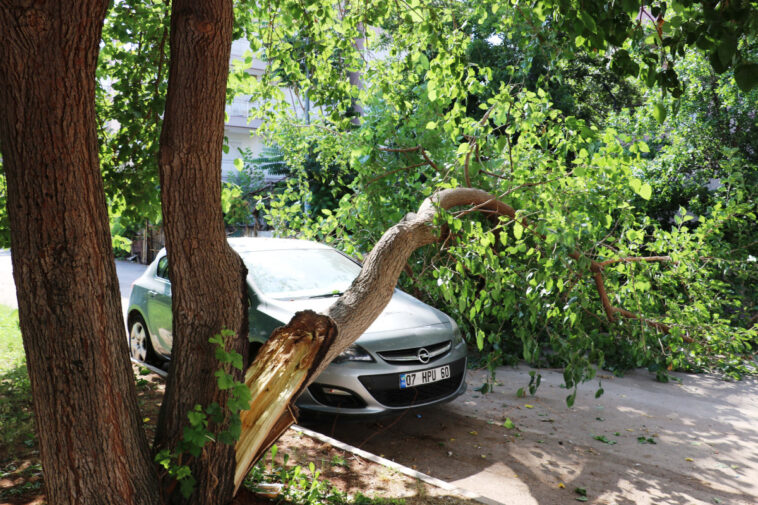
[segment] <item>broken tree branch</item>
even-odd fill
[[[433,227],[434,219],[441,211],[467,206],[465,213],[474,211],[487,212],[517,220],[517,211],[494,195],[476,188],[460,187],[438,191],[423,201],[417,213],[409,213],[399,222],[387,230],[364,260],[362,269],[350,287],[329,307],[326,317],[309,311],[296,314],[287,326],[277,329],[261,350],[246,374],[245,380],[252,397],[249,410],[242,413],[242,433],[237,445],[237,466],[235,472],[235,484],[238,489],[250,468],[287,427],[295,421],[293,401],[326,367],[337,356],[346,349],[364,333],[390,301],[398,279],[413,252],[422,246],[444,240],[445,236]],[[613,306],[606,292],[602,273],[604,266],[620,261],[644,261],[640,258],[625,258],[598,263],[577,250],[568,255],[577,262],[583,258],[590,262],[590,269],[608,321],[613,323],[616,314],[639,321],[665,333],[670,329],[664,324],[645,319],[624,309]],[[517,221],[538,238],[545,238],[522,216]],[[419,147],[391,151],[400,152],[425,151]]]

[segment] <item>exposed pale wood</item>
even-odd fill
[[[308,310],[296,314],[287,326],[278,328],[260,350],[257,357],[246,373],[245,382],[251,394],[250,409],[241,413],[242,431],[236,446],[236,465],[234,479],[236,493],[252,466],[287,428],[296,421],[290,404],[302,391],[318,362],[324,358],[324,351],[332,344],[336,331],[336,325],[327,317]]]

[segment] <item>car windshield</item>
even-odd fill
[[[244,252],[242,256],[249,272],[249,276],[262,293],[273,298],[298,298],[330,296],[344,292],[360,272],[360,266],[335,250],[329,249],[293,249],[291,250],[273,250]]]

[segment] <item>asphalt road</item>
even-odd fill
[[[449,404],[408,412],[399,417],[356,422],[338,418],[307,425],[325,434],[502,503],[520,505],[574,503],[578,488],[586,490],[589,503],[609,505],[658,504],[714,504],[746,505],[758,503],[758,399],[758,381],[727,382],[703,375],[674,374],[676,380],[667,384],[657,383],[646,371],[638,371],[621,378],[600,374],[605,394],[595,399],[595,383],[581,386],[574,408],[565,407],[566,390],[561,387],[561,373],[543,369],[542,385],[535,397],[517,398],[515,391],[529,382],[528,368],[502,368],[497,371],[495,392],[483,395],[474,390],[486,378],[483,371],[469,371],[469,392]],[[0,250],[0,304],[17,306],[9,252]],[[131,283],[146,269],[143,265],[119,261],[117,265],[123,308],[127,306]]]

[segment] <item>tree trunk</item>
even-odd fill
[[[210,338],[227,328],[236,334],[225,343],[227,350],[232,349],[245,356],[247,347],[247,310],[246,271],[241,260],[227,244],[221,207],[221,159],[223,139],[225,96],[231,46],[233,17],[231,0],[174,0],[172,7],[170,47],[171,54],[166,108],[161,137],[160,158],[161,195],[172,291],[173,331],[172,360],[156,436],[156,449],[175,448],[188,421],[187,414],[197,404],[206,407],[215,402],[223,407],[228,400],[228,391],[220,391],[214,373],[222,366],[216,359]],[[191,464],[193,476],[198,484],[189,501],[195,503],[225,504],[231,501],[233,490],[234,446],[215,442],[206,446],[201,457]],[[182,501],[173,482],[164,482],[164,488],[168,502]],[[242,380],[242,372],[231,370],[236,378]],[[225,426],[210,426],[211,431],[220,430]]]
[[[11,230],[13,272],[17,290],[20,323],[27,359],[41,456],[49,502],[59,504],[158,504],[157,481],[140,419],[133,376],[129,360],[102,181],[99,166],[94,103],[96,62],[107,1],[1,2],[0,7],[0,141],[8,187],[8,208]]]

